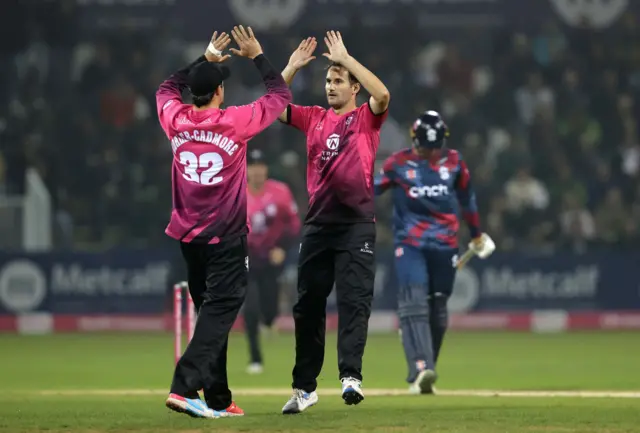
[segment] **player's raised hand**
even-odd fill
[[[261,46],[255,37],[251,27],[247,27],[247,31],[242,25],[238,26],[235,26],[231,32],[233,38],[239,49],[230,48],[230,51],[235,55],[252,59],[263,53]]]
[[[222,63],[231,57],[229,54],[224,55],[222,52],[227,48],[231,41],[230,37],[227,33],[223,32],[219,35],[216,30],[214,32],[209,45],[205,52],[206,59],[210,62]]]
[[[341,36],[340,32],[332,31],[328,31],[325,36],[324,40],[329,52],[327,53],[323,53],[323,57],[324,56],[333,62],[339,63],[343,63],[349,58],[349,54],[345,46]]]
[[[305,66],[310,62],[317,58],[313,54],[317,46],[317,42],[315,37],[308,37],[302,41],[296,50],[292,54],[289,60],[288,66],[298,70]]]

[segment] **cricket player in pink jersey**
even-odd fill
[[[281,410],[286,414],[298,413],[317,403],[318,397],[315,391],[324,360],[326,300],[335,283],[339,315],[338,348],[339,379],[342,383],[342,397],[348,405],[359,404],[365,398],[361,389],[362,373],[362,359],[366,343],[373,296],[375,269],[374,162],[380,139],[380,129],[387,116],[390,94],[384,84],[370,71],[349,55],[339,32],[329,31],[324,40],[329,52],[323,55],[331,61],[326,75],[325,88],[329,107],[289,105],[278,119],[304,132],[307,138],[307,183],[309,206],[302,234],[298,267],[298,300],[293,309],[296,340],[296,358],[293,373],[293,395]],[[313,38],[305,39],[292,55],[282,75],[289,85],[298,70],[312,60],[317,41]],[[371,96],[365,104],[357,106],[356,98],[362,86]]]
[[[221,54],[231,41],[225,32],[219,36],[215,33],[205,55],[187,67],[174,74],[161,84],[156,95],[160,124],[170,141],[174,156],[172,169],[173,209],[166,233],[179,242],[187,268],[189,289],[198,312],[194,335],[176,367],[166,405],[173,410],[195,417],[212,418],[244,415],[243,411],[234,404],[228,385],[226,369],[228,334],[245,299],[248,281],[246,151],[248,141],[273,123],[291,101],[289,88],[264,55],[251,29],[235,27],[231,33],[239,49],[230,49],[234,55],[252,59],[266,86],[268,93],[249,105],[220,108],[224,102],[224,80],[229,77],[229,68],[218,65],[231,56]],[[192,105],[182,103],[181,92],[188,87],[194,101]],[[204,390],[204,402],[198,395],[200,389]]]
[[[248,213],[251,224],[251,231],[248,237],[250,264],[252,262],[252,269],[249,276],[249,286],[244,307],[245,330],[249,345],[250,363],[246,371],[250,374],[260,374],[263,370],[263,358],[259,338],[259,327],[261,322],[268,328],[272,328],[278,315],[279,297],[279,287],[278,280],[283,270],[286,253],[293,244],[297,242],[301,224],[298,213],[297,205],[287,184],[268,178],[268,168],[262,152],[256,148],[248,153]]]

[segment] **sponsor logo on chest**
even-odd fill
[[[347,141],[346,139],[350,134],[350,127],[354,119],[354,115],[351,115],[347,117],[342,125],[338,124],[334,130],[324,141],[324,145],[319,153],[319,161],[322,167],[329,161],[339,155],[342,146]],[[322,130],[323,123],[322,119],[317,125],[316,130]]]
[[[439,166],[436,171],[437,173],[437,179],[433,170],[429,170],[421,172],[418,168],[410,168],[405,171],[405,177],[409,182],[408,196],[415,199],[424,197],[433,198],[447,196],[450,194],[449,189],[449,181],[451,177],[450,169],[445,166]]]

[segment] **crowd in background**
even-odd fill
[[[483,225],[502,250],[517,249],[548,251],[563,249],[582,251],[592,247],[631,247],[640,241],[640,28],[637,17],[628,13],[615,26],[603,31],[567,27],[553,20],[528,35],[502,29],[487,31],[468,30],[446,40],[422,36],[410,19],[390,32],[376,32],[354,23],[347,29],[341,29],[348,49],[355,57],[381,77],[392,93],[389,119],[383,131],[379,162],[391,153],[409,145],[406,131],[417,115],[428,108],[441,111],[452,131],[448,146],[460,150],[470,167]],[[170,212],[170,147],[157,122],[154,91],[165,77],[202,53],[207,41],[194,45],[185,43],[166,25],[160,33],[118,29],[88,40],[77,40],[74,2],[62,1],[25,17],[24,32],[1,43],[3,80],[0,90],[0,197],[23,193],[25,167],[36,167],[50,189],[55,211],[56,241],[60,247],[93,248],[160,245],[168,241],[163,232]],[[296,130],[275,124],[249,144],[265,150],[273,176],[290,184],[304,217],[307,200],[305,181],[305,138]],[[248,60],[230,60],[233,75],[226,85],[227,104],[246,103],[265,92],[258,75]],[[324,105],[325,61],[320,57],[297,76],[292,87],[295,103]],[[306,34],[301,29],[257,34],[273,64],[285,67],[289,54]],[[384,244],[390,242],[388,197],[379,202],[379,241]]]

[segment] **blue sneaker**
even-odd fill
[[[215,411],[209,408],[206,403],[199,398],[195,399],[187,398],[171,393],[167,399],[165,404],[170,409],[180,413],[184,413],[195,418],[219,418],[225,416],[224,414],[218,411]]]

